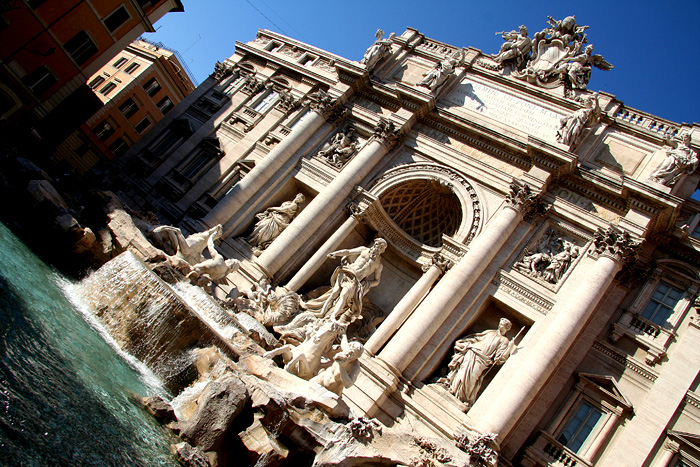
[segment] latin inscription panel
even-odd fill
[[[457,87],[446,99],[461,109],[449,108],[458,113],[462,109],[478,113],[503,125],[512,127],[541,139],[549,141],[555,140],[556,132],[559,127],[560,114],[502,91],[470,80],[464,80]]]

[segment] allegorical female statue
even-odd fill
[[[508,319],[502,318],[499,322],[498,328],[467,336],[455,341],[454,353],[449,364],[449,372],[446,378],[442,378],[439,382],[445,385],[453,395],[463,402],[471,406],[475,400],[487,371],[494,365],[502,365],[516,349],[515,343],[504,336],[511,329],[512,324]]]
[[[252,233],[246,240],[253,248],[254,254],[258,255],[274,241],[291,222],[298,213],[300,209],[300,205],[305,201],[304,195],[300,193],[291,201],[287,201],[278,207],[271,207],[256,215],[258,221],[255,225]]]

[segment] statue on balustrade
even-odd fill
[[[391,45],[392,41],[395,36],[395,33],[391,33],[388,39],[383,39],[384,32],[382,29],[378,29],[375,35],[376,40],[374,44],[368,48],[364,55],[364,56],[360,63],[365,65],[366,69],[371,72],[379,61],[387,55],[391,49]]]
[[[666,186],[673,186],[680,178],[684,174],[691,174],[697,169],[699,161],[697,153],[690,148],[691,138],[689,132],[683,132],[675,142],[669,139],[665,142],[672,148],[664,150],[666,154],[665,160],[660,163],[652,173],[649,178],[651,181],[660,183]]]
[[[494,366],[502,365],[514,353],[517,348],[513,340],[509,340],[506,335],[513,325],[508,319],[502,318],[499,322],[498,328],[467,336],[457,340],[454,346],[454,353],[448,366],[449,372],[445,378],[441,378],[438,382],[446,386],[450,392],[469,407],[473,404],[480,389],[484,378],[488,371]]]
[[[301,205],[305,200],[304,195],[300,193],[291,201],[287,201],[278,207],[271,207],[260,213],[256,214],[257,222],[254,227],[252,234],[245,240],[253,247],[253,253],[257,256],[274,241],[291,222],[298,213]]]
[[[504,64],[508,63],[512,64],[515,69],[522,69],[529,59],[532,46],[532,42],[528,35],[528,30],[524,25],[520,25],[519,31],[501,32],[496,34],[502,34],[502,37],[506,42],[502,44],[499,53],[493,56],[494,61]]]
[[[350,128],[345,132],[340,132],[336,133],[326,147],[325,147],[316,154],[320,157],[325,157],[328,161],[328,162],[337,167],[342,167],[350,158],[354,153],[357,148],[357,143],[354,136],[355,132],[354,128]]]
[[[437,95],[438,91],[444,84],[450,76],[454,74],[456,67],[462,63],[464,56],[464,51],[457,51],[450,58],[446,58],[435,65],[433,69],[422,75],[425,77],[416,85],[419,86],[429,88],[433,95]]]
[[[585,127],[593,126],[600,121],[602,113],[598,100],[598,92],[588,96],[583,99],[583,107],[575,111],[571,115],[560,118],[560,126],[556,135],[557,141],[568,146],[572,146],[578,143]]]

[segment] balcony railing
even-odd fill
[[[557,441],[549,433],[541,432],[534,444],[526,449],[524,465],[537,466],[566,467],[591,467],[590,463]]]

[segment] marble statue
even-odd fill
[[[615,67],[608,62],[600,55],[592,55],[593,45],[588,44],[584,50],[584,52],[571,58],[569,62],[560,66],[559,69],[563,76],[567,77],[572,88],[576,89],[585,90],[590,79],[592,67],[594,66],[607,72]]]
[[[223,230],[220,224],[208,230],[201,232],[195,233],[185,238],[180,229],[176,227],[164,225],[153,228],[152,232],[167,239],[175,251],[175,256],[185,261],[191,266],[206,260],[202,254],[207,247],[209,238],[216,240],[220,238]]]
[[[599,122],[602,114],[598,100],[598,92],[588,96],[583,99],[583,107],[575,111],[571,115],[560,118],[560,125],[556,135],[557,141],[568,146],[572,146],[578,143],[585,127],[591,126]]]
[[[545,88],[552,88],[557,86],[563,81],[568,88],[586,90],[593,66],[603,70],[610,70],[614,67],[600,55],[592,55],[592,45],[584,46],[588,42],[586,31],[589,26],[577,25],[575,16],[569,16],[561,20],[557,20],[550,16],[547,21],[548,27],[534,34],[529,46],[530,51],[522,53],[523,57],[521,65],[511,72],[511,76],[521,79]],[[504,47],[508,50],[511,46],[506,42],[494,60],[505,52]],[[504,39],[512,41],[512,33],[504,34]],[[519,39],[525,48],[524,39]]]
[[[246,291],[246,295],[258,308],[263,309],[267,306],[268,301],[268,297],[271,292],[271,285],[267,277],[262,277],[259,282],[254,282],[251,288]]]
[[[449,371],[448,375],[439,382],[447,386],[450,392],[470,407],[475,400],[487,371],[495,365],[501,365],[516,351],[516,345],[504,335],[513,327],[508,319],[502,318],[499,322],[498,329],[489,330],[459,339],[455,342],[454,353],[448,367]]]
[[[394,36],[395,38],[395,33],[391,33],[388,39],[383,39],[384,31],[380,29],[378,29],[375,35],[376,40],[374,44],[368,48],[364,55],[364,56],[360,63],[365,65],[366,69],[371,72],[379,61],[389,53]]]
[[[333,343],[337,337],[346,331],[347,326],[333,320],[327,319],[322,321],[321,325],[300,344],[296,346],[286,344],[279,348],[266,353],[263,357],[270,358],[281,355],[285,364],[284,369],[293,374],[301,378],[308,380],[315,376],[321,368],[322,358],[330,353]]]
[[[549,262],[544,271],[543,279],[551,283],[557,283],[561,278],[570,265],[572,259],[578,257],[579,252],[579,248],[569,241],[563,240],[562,243],[562,251],[548,258]]]
[[[305,196],[299,192],[293,200],[284,202],[281,206],[268,208],[261,213],[256,214],[257,221],[251,234],[246,240],[253,248],[253,253],[257,256],[274,241],[291,222],[298,213],[300,209],[300,205],[305,201]]]
[[[341,397],[343,389],[352,386],[359,373],[359,364],[358,360],[364,351],[363,345],[358,342],[348,342],[347,335],[343,334],[341,341],[341,350],[334,356],[332,365],[322,371],[310,380],[320,384],[330,391]]]
[[[665,150],[666,158],[656,168],[651,174],[649,179],[654,182],[660,183],[666,186],[673,186],[680,178],[684,174],[691,174],[697,169],[699,161],[697,153],[690,148],[691,136],[689,132],[682,132],[675,142],[667,139],[667,142],[672,148]]]
[[[447,80],[454,72],[457,66],[459,66],[463,58],[463,51],[454,53],[452,56],[441,61],[436,64],[433,69],[422,75],[425,77],[416,85],[419,86],[429,88],[433,95],[436,95],[439,90]]]
[[[519,31],[501,32],[496,34],[502,34],[502,37],[506,42],[502,44],[499,53],[493,56],[494,60],[499,63],[512,63],[515,69],[521,69],[529,59],[529,55],[532,48],[532,42],[528,35],[528,30],[524,25],[520,25]]]
[[[235,259],[225,259],[216,249],[214,243],[215,235],[209,235],[207,242],[207,247],[211,258],[200,262],[192,266],[192,270],[186,278],[201,285],[204,278],[207,282],[215,281],[219,281],[225,278],[228,274],[237,270],[240,266],[240,262]]]
[[[355,130],[353,128],[349,128],[346,132],[337,132],[330,141],[327,147],[321,150],[316,154],[320,157],[325,157],[333,166],[340,167],[346,163],[354,153],[357,147],[357,143],[354,139],[354,134]]]
[[[328,254],[328,258],[334,258],[341,257],[341,264],[334,272],[331,278],[332,289],[314,301],[306,302],[307,308],[312,309],[322,302],[320,314],[321,317],[339,321],[345,324],[350,324],[362,315],[362,300],[371,288],[379,284],[383,267],[381,263],[380,255],[385,251],[387,244],[383,238],[376,238],[370,247],[361,246],[356,248],[339,250]]]

